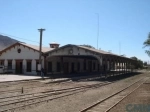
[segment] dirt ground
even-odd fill
[[[146,83],[148,84],[144,84],[138,89],[122,101],[116,106],[109,111],[110,112],[150,112],[150,83]]]
[[[31,106],[27,106],[27,107],[14,110],[12,111],[21,112],[78,112],[84,108],[90,105],[99,100],[103,99],[108,96],[129,85],[134,82],[138,81],[141,78],[145,76],[147,76],[147,74],[139,74],[141,75],[137,75],[123,79],[109,85],[92,89],[91,89],[84,91],[71,95],[63,97],[53,100],[36,104]],[[24,92],[23,94],[36,93],[45,91],[49,90],[53,90],[69,88],[74,87],[81,87],[81,86],[97,84],[107,82],[109,82],[105,80],[95,79],[94,80],[90,80],[72,81],[56,83],[47,83],[47,81],[43,81],[39,80],[31,82],[23,82],[17,83],[19,82],[13,82],[5,84],[5,83],[0,84],[0,92],[3,91],[9,91],[0,94],[0,98],[10,97],[13,95],[18,95],[18,96],[22,94],[21,92],[21,88],[23,87],[24,88]],[[10,90],[17,90],[15,89],[19,89],[19,92],[10,92]],[[4,110],[6,106],[7,109],[8,108],[7,104],[4,108],[3,106]],[[47,98],[56,96],[54,95],[48,97]],[[13,97],[10,99],[13,100]],[[3,99],[4,101],[7,99]],[[25,105],[27,103],[26,101]]]
[[[131,83],[138,80],[143,76],[136,76],[134,77],[130,77],[132,78],[122,80],[116,83],[114,83],[110,85],[94,89],[83,92],[78,93],[73,95],[61,98],[44,103],[36,105],[36,108],[34,107],[27,108],[23,110],[18,110],[18,112],[20,111],[25,112],[57,112],[78,112],[84,108],[87,107],[95,102],[96,102],[101,99],[103,99],[112,94],[116,92],[124,87],[128,86]],[[88,83],[90,83],[89,81]]]

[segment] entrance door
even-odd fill
[[[98,64],[98,71],[100,71],[100,64]]]
[[[23,69],[22,64],[22,60],[16,60],[16,74],[22,74],[23,72],[22,67]]]
[[[71,72],[74,73],[74,63],[71,63]]]
[[[69,66],[68,68],[68,62],[65,62],[64,65],[64,69],[63,67],[64,71],[64,74],[67,74],[69,70],[68,71]]]
[[[92,61],[89,61],[88,64],[88,72],[92,72]]]

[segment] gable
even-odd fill
[[[3,59],[33,59],[31,58],[35,59],[34,58],[38,59],[39,57],[39,52],[35,50],[28,47],[24,46],[20,44],[16,44],[6,49],[2,52],[1,51],[1,55],[0,58]]]
[[[108,52],[101,50],[99,50],[91,48],[81,46],[68,44],[68,45],[63,46],[59,48],[52,50],[46,53],[44,53],[48,56],[53,56],[57,55],[55,56],[60,55],[60,56],[63,55],[87,55],[101,57],[102,55],[105,56],[113,56],[117,58],[127,59],[131,60],[130,58],[119,56],[119,55]],[[73,50],[72,54],[71,52],[70,54],[70,50]]]
[[[68,46],[64,46],[60,48],[53,50],[47,53],[48,56],[52,56],[63,55],[94,55],[92,56],[97,55],[101,55],[97,53],[83,48],[77,47],[79,46],[71,45],[66,45]]]
[[[16,43],[8,47],[1,51],[0,52],[1,55],[3,53],[9,51],[13,48],[15,49],[15,47],[19,47],[18,48],[21,46],[23,46],[25,49],[25,47],[29,49],[30,50],[36,51],[39,52],[38,50],[32,48],[27,46],[20,43]]]

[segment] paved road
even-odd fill
[[[0,82],[11,81],[23,80],[34,79],[38,79],[42,77],[39,76],[32,76],[18,75],[11,74],[7,75],[5,74],[0,74]]]

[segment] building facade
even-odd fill
[[[0,65],[4,65],[6,71],[7,69],[7,72],[10,72],[18,74],[37,74],[37,71],[38,67],[37,69],[39,62],[39,52],[38,48],[39,48],[38,46],[34,46],[26,44],[21,43],[17,43],[5,49],[0,52]],[[42,57],[42,67],[44,67],[44,63],[45,59],[43,55]]]
[[[59,44],[55,43],[51,43],[49,47],[42,47],[42,66],[45,70],[45,74],[49,75],[63,74],[67,76],[67,75],[72,74],[99,72],[111,71],[116,69],[116,65],[120,66],[124,67],[121,69],[125,69],[128,64],[129,67],[132,63],[133,65],[133,60],[128,58],[116,55],[109,52],[104,51],[77,45],[70,45],[70,44],[60,47],[59,48]],[[37,73],[37,67],[39,63],[39,46],[36,46],[23,43],[16,43],[0,52],[0,65],[4,65],[7,71],[10,71],[17,74],[29,74],[36,75]]]

